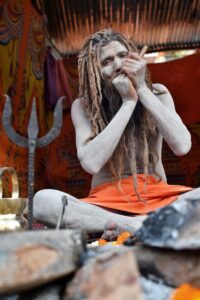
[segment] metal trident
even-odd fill
[[[29,229],[32,229],[33,213],[33,206],[34,184],[34,173],[35,153],[35,149],[43,147],[47,145],[53,141],[59,134],[62,126],[63,121],[62,106],[62,100],[66,97],[60,97],[55,108],[54,113],[54,122],[52,127],[48,133],[42,137],[38,138],[38,132],[39,132],[37,116],[36,107],[36,101],[34,97],[31,110],[31,114],[28,126],[28,138],[22,136],[17,133],[12,126],[11,122],[12,112],[11,100],[6,94],[6,99],[2,117],[3,126],[6,133],[12,142],[16,144],[21,147],[25,147],[29,149],[28,156],[28,217]]]

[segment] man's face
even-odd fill
[[[124,61],[128,54],[128,50],[127,49],[124,45],[117,41],[113,41],[108,44],[108,45],[101,47],[100,52],[100,69],[102,78],[106,81],[109,81],[110,84],[112,81],[116,76],[120,70]]]

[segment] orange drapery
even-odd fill
[[[141,199],[139,200],[133,188],[133,181],[132,176],[125,178],[121,179],[121,191],[118,185],[118,181],[114,182],[104,183],[92,189],[90,193],[89,197],[81,199],[81,201],[100,206],[105,208],[114,209],[121,211],[129,212],[135,214],[145,214],[170,204],[177,199],[180,194],[192,189],[189,187],[174,185],[169,185],[164,182],[159,182],[150,175],[147,179],[147,185],[145,186],[146,179],[144,174],[137,174],[137,183],[138,191],[140,195]]]

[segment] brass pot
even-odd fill
[[[26,229],[27,227],[27,222],[25,218],[23,217],[22,213],[26,205],[26,199],[28,198],[23,198],[19,197],[19,189],[18,178],[16,173],[14,169],[10,167],[2,167],[4,168],[0,168],[0,232],[1,232]],[[3,176],[6,172],[7,173],[11,176],[12,184],[12,194],[10,198],[7,198],[3,197]]]

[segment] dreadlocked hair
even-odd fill
[[[99,56],[101,47],[106,45],[113,41],[118,41],[130,51],[139,53],[134,43],[122,35],[109,29],[106,29],[98,32],[86,39],[79,55],[78,65],[79,75],[79,98],[82,99],[82,104],[85,112],[91,123],[92,129],[91,135],[87,138],[86,143],[88,142],[98,135],[108,124],[116,114],[122,104],[122,100],[121,98],[115,89],[110,87],[106,89],[104,80],[101,77]],[[137,171],[136,144],[140,143],[139,148],[142,155],[143,172],[146,179],[144,183],[144,190],[146,190],[148,180],[148,173],[149,167],[152,167],[154,174],[158,175],[161,181],[161,177],[156,173],[155,169],[156,159],[158,159],[158,155],[153,148],[154,143],[153,142],[158,133],[155,122],[151,115],[144,107],[139,100],[114,152],[108,163],[112,174],[114,177],[119,179],[118,187],[122,192],[121,183],[122,173],[124,169],[125,157],[129,160],[133,181],[134,190],[139,199],[142,200],[138,191],[137,182]],[[153,91],[153,89],[148,70],[147,69],[145,76],[146,83],[150,90]],[[157,92],[162,94],[162,91],[156,90]],[[137,136],[139,139],[135,140]]]

